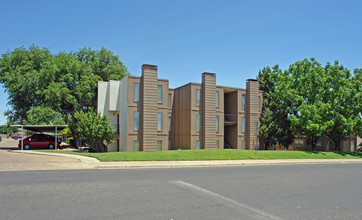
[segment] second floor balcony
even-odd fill
[[[232,126],[237,124],[237,115],[235,114],[224,114],[224,122],[225,126]]]

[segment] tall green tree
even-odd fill
[[[261,142],[264,146],[265,150],[271,149],[277,142],[277,137],[276,133],[278,128],[275,116],[276,103],[275,103],[273,98],[275,85],[275,78],[280,70],[277,65],[272,68],[268,67],[263,68],[259,73],[257,78],[259,82],[259,87],[263,92],[263,105],[262,112],[260,120],[260,127],[258,136]]]
[[[128,72],[126,68],[120,60],[111,52],[103,48],[99,51],[95,51],[85,48],[73,53],[59,53],[55,58],[50,66],[56,66],[54,73],[58,80],[51,82],[46,90],[43,91],[45,102],[57,111],[61,112],[66,122],[68,123],[73,136],[76,144],[79,134],[76,130],[76,124],[68,122],[74,121],[74,116],[75,112],[83,111],[86,112],[91,108],[96,108],[97,92],[97,81],[119,80],[123,78]]]
[[[261,117],[260,121],[261,121],[260,125],[259,136],[262,143],[263,143],[266,150],[271,148],[278,143],[283,146],[287,149],[289,145],[293,143],[294,135],[291,129],[290,123],[288,120],[288,116],[285,105],[281,100],[280,95],[276,91],[277,86],[279,83],[279,78],[282,74],[282,71],[277,64],[272,68],[266,67],[261,71],[259,71],[258,79],[259,81],[259,87],[264,93],[263,105]]]
[[[46,81],[40,77],[44,66],[47,62],[51,61],[54,57],[47,48],[42,48],[32,45],[27,49],[23,47],[17,48],[12,51],[8,51],[1,56],[0,61],[0,83],[2,83],[9,96],[9,100],[8,105],[10,105],[12,109],[7,116],[13,120],[20,122],[26,118],[27,111],[28,111],[34,107],[43,104],[43,98],[40,93],[47,87],[39,85]]]
[[[280,86],[282,95],[285,102],[289,103],[289,119],[294,133],[305,136],[313,151],[317,144],[318,139],[323,135],[326,129],[326,125],[322,118],[327,110],[327,106],[322,100],[324,92],[325,92],[323,86],[325,83],[325,72],[322,66],[313,57],[310,60],[306,59],[297,62],[289,66],[289,68],[284,75],[285,78]]]
[[[354,74],[336,62],[332,65],[329,63],[324,67],[313,58],[302,60],[290,65],[288,69],[284,71],[279,70],[276,65],[272,70],[268,67],[263,69],[259,74],[260,89],[264,90],[264,99],[260,133],[261,140],[269,147],[273,143],[278,142],[286,147],[293,142],[293,134],[305,136],[312,149],[315,149],[319,137],[326,135],[334,142],[335,150],[341,150],[340,143],[350,134],[361,135],[362,125],[361,115],[362,103],[361,93],[362,85],[362,69],[355,69]]]
[[[9,104],[12,109],[9,116],[18,123],[24,121],[28,121],[28,116],[34,115],[36,112],[49,110],[48,116],[55,112],[60,113],[62,120],[69,124],[75,141],[79,136],[75,123],[69,123],[74,121],[75,112],[86,112],[91,108],[96,109],[97,91],[97,81],[120,80],[128,73],[127,69],[117,56],[107,49],[93,50],[89,48],[84,48],[77,51],[68,53],[64,52],[60,52],[52,55],[48,49],[32,45],[28,50],[23,47],[4,53],[0,59],[0,81],[9,95]],[[43,120],[44,123],[53,123],[50,121],[46,122]],[[36,111],[31,109],[39,107]]]
[[[324,91],[323,100],[327,107],[326,114],[323,115],[323,119],[327,126],[326,131],[326,135],[334,142],[335,150],[341,150],[341,143],[345,138],[347,136],[353,134],[361,134],[362,124],[361,118],[362,104],[362,97],[361,92],[362,88],[361,71],[356,69],[353,77],[348,69],[339,64],[337,60],[333,65],[329,63],[325,66],[326,78],[326,82],[324,86]]]

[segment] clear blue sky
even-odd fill
[[[131,74],[139,75],[142,63],[159,65],[159,77],[169,79],[171,88],[191,82],[201,82],[201,72],[213,72],[217,74],[217,84],[244,88],[246,79],[255,78],[259,70],[266,66],[280,65],[283,69],[296,61],[306,58],[314,57],[321,63],[338,60],[349,69],[362,68],[362,1],[332,1],[305,0],[301,1],[231,1],[227,0],[213,1],[186,0],[178,1],[165,0],[105,1],[82,1],[78,0],[66,1],[33,1],[0,0],[0,54],[21,46],[29,47],[33,43],[42,47],[48,47],[54,53],[61,51],[73,51],[83,47],[98,49],[104,47],[114,52],[127,66]],[[7,96],[0,87],[0,124],[4,124],[6,120],[2,113],[6,110]]]

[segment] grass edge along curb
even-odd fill
[[[126,152],[93,153],[57,150],[39,150],[43,152],[62,153],[93,157],[103,162],[126,161],[179,161],[212,160],[246,160],[255,159],[255,150],[218,149],[214,150],[176,150],[170,151]],[[257,152],[257,158],[262,160],[275,159],[362,159],[362,152],[344,152],[322,151],[285,151],[287,150],[278,151],[270,150],[266,151],[262,150]]]

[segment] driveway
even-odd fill
[[[21,153],[17,145],[18,141],[10,139],[3,139],[0,143],[0,171],[9,171],[32,170],[52,170],[75,169],[81,169],[88,168],[87,164],[82,163],[79,159],[60,156],[48,155],[42,155]]]

